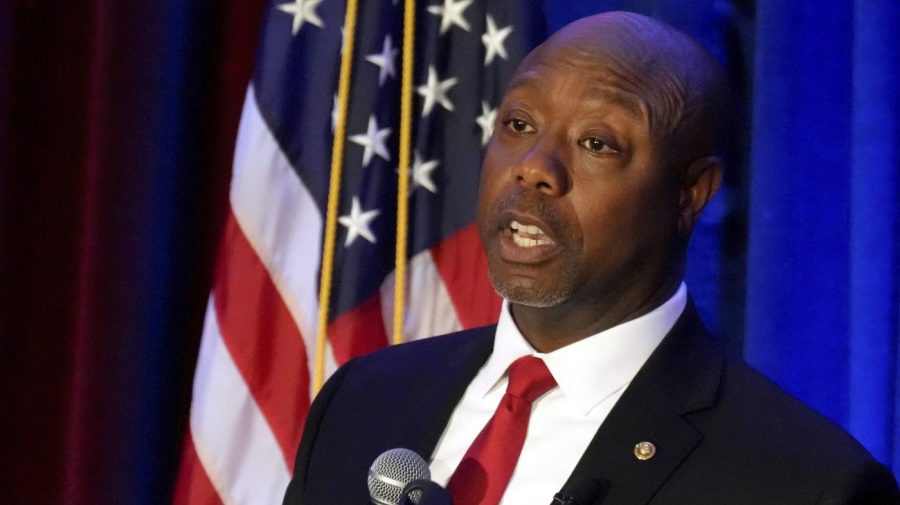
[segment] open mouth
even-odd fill
[[[512,233],[512,240],[517,246],[525,248],[531,248],[544,245],[550,245],[555,243],[550,238],[546,236],[544,232],[540,227],[533,225],[529,225],[523,224],[513,219],[509,226]]]

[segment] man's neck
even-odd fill
[[[622,296],[618,295],[607,300],[600,297],[590,302],[580,299],[569,300],[551,307],[533,307],[510,302],[511,313],[516,324],[524,336],[534,348],[541,352],[551,352],[588,337],[599,333],[648,313],[663,304],[675,294],[681,284],[681,278],[676,278],[662,284],[656,289],[645,295]]]

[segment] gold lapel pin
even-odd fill
[[[634,448],[634,455],[638,460],[645,461],[650,459],[654,457],[657,451],[656,446],[652,443],[648,441],[643,441],[636,444]]]

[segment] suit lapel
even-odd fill
[[[429,374],[409,397],[414,408],[395,425],[399,430],[396,436],[406,442],[409,448],[429,459],[453,412],[469,384],[492,352],[495,325],[468,330],[470,336],[465,343],[441,358],[441,362],[435,366],[434,373]]]
[[[704,437],[684,416],[689,413],[713,406],[723,367],[723,357],[710,342],[691,302],[683,315],[638,373],[600,428],[567,482],[566,487],[575,486],[579,481],[594,480],[600,484],[601,491],[595,503],[623,505],[642,505],[647,503],[660,487]],[[652,458],[641,460],[635,454],[635,445],[642,442],[650,442],[657,449]]]

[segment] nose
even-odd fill
[[[556,149],[546,143],[538,143],[511,169],[517,183],[527,188],[541,193],[547,196],[561,196],[568,192],[570,183],[565,164],[560,157]]]

